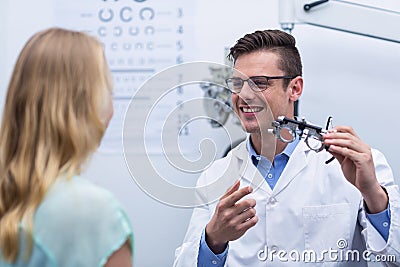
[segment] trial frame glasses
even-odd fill
[[[244,86],[244,82],[247,82],[250,87],[253,91],[258,92],[264,91],[268,88],[269,80],[280,79],[293,79],[298,76],[252,76],[245,80],[239,77],[234,77],[226,79],[225,81],[228,88],[232,93],[239,94]]]

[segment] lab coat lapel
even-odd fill
[[[302,139],[296,147],[288,161],[288,162],[276,184],[272,192],[273,192],[274,196],[278,194],[287,187],[294,178],[306,167],[307,163],[307,159],[306,154],[311,151]]]
[[[240,177],[244,180],[245,183],[252,186],[254,190],[260,189],[264,191],[269,195],[271,195],[272,191],[268,184],[266,182],[264,178],[257,169],[251,161],[249,155],[249,153],[246,147],[246,141],[243,141],[233,152],[233,156],[237,157],[239,165],[240,165],[239,170]]]

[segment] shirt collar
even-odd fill
[[[291,156],[297,145],[300,141],[300,140],[301,139],[297,138],[292,142],[287,144],[287,145],[281,154],[283,154],[289,157]],[[259,160],[260,158],[264,158],[264,157],[257,154],[253,147],[250,140],[250,134],[247,139],[246,145],[248,152],[249,150],[250,157],[251,159],[255,159],[254,158]]]

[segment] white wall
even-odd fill
[[[297,40],[304,64],[305,91],[300,104],[300,113],[315,124],[324,125],[326,118],[330,115],[334,117],[334,124],[352,125],[363,139],[368,143],[384,152],[397,177],[400,176],[400,165],[396,154],[399,147],[396,139],[400,129],[398,123],[397,110],[400,93],[398,82],[398,65],[400,61],[400,45],[304,25],[296,26],[293,32]],[[171,266],[175,249],[184,237],[191,210],[167,206],[153,199],[141,191],[129,175],[122,155],[95,154],[85,175],[112,191],[127,209],[133,224],[135,235],[135,266]],[[223,62],[224,47],[229,46],[245,33],[267,28],[279,28],[278,19],[278,0],[220,1],[202,0],[196,2],[195,25],[196,60]],[[0,6],[0,94],[2,103],[10,74],[17,55],[25,42],[34,32],[53,25],[54,21],[54,3],[50,0],[1,0]],[[188,183],[195,184],[195,178]]]
[[[8,82],[8,78],[9,76],[7,72],[8,70],[6,62],[7,62],[7,46],[6,37],[8,36],[7,31],[7,9],[8,3],[7,1],[5,2],[0,4],[0,31],[2,34],[3,38],[0,39],[0,94],[0,100],[1,98],[0,104],[1,110],[4,108],[2,108],[4,96],[6,90],[3,88],[6,88]]]

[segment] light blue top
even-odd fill
[[[129,239],[133,251],[133,231],[128,217],[121,205],[110,192],[93,184],[85,179],[76,176],[71,179],[60,178],[51,186],[44,199],[36,211],[34,218],[33,243],[32,253],[28,261],[23,261],[26,250],[24,245],[26,241],[22,234],[25,228],[21,223],[20,228],[20,251],[17,260],[14,264],[6,264],[0,255],[0,267],[38,267],[68,267],[72,266],[76,267],[103,266],[107,261],[108,257],[121,247]]]
[[[246,146],[253,164],[256,166],[258,170],[272,189],[273,189],[282,173],[289,159],[300,140],[297,139],[287,145],[283,152],[274,157],[274,165],[265,157],[256,153],[251,143],[250,138],[247,138]],[[208,246],[205,239],[205,229],[203,229],[200,244],[198,258],[198,266],[203,267],[209,266],[222,267],[225,263],[229,247],[229,243],[225,250],[225,251],[220,254],[214,254]],[[367,217],[371,223],[378,231],[387,242],[390,225],[390,207],[378,214],[366,214]]]

